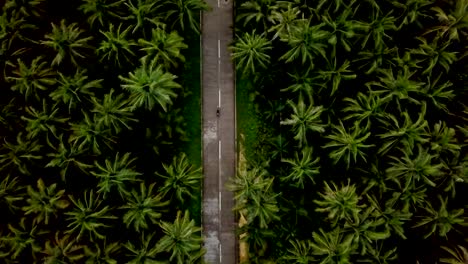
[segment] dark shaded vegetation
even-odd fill
[[[244,101],[239,101],[239,132],[245,135],[248,169],[239,173],[230,186],[236,192],[237,210],[248,222],[241,229],[249,246],[249,263],[467,263],[467,235],[468,127],[468,0],[443,1],[392,0],[366,1],[282,1],[254,0],[236,2],[236,39],[232,47],[238,75],[238,92]]]
[[[0,258],[3,263],[201,263],[200,204],[201,166],[200,155],[200,126],[199,11],[208,8],[203,1],[87,0],[78,1],[8,0],[2,6],[0,21],[0,82],[2,89],[0,99],[0,210]]]

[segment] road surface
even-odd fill
[[[203,170],[204,174],[203,193],[203,202],[202,206],[203,216],[202,222],[205,250],[206,248],[205,261],[209,264],[232,264],[237,263],[237,252],[235,230],[236,226],[234,214],[232,210],[234,205],[233,194],[226,189],[225,185],[229,178],[235,176],[236,158],[236,145],[234,71],[227,46],[232,42],[233,10],[232,0],[206,0],[212,9],[202,14],[202,108],[203,130]],[[219,108],[219,116],[217,112]]]

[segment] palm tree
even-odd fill
[[[280,221],[279,208],[277,203],[277,199],[278,194],[273,193],[273,191],[270,187],[272,186],[270,185],[265,188],[257,199],[253,198],[251,202],[247,204],[243,207],[233,208],[239,211],[245,210],[246,216],[248,223],[263,229],[269,228],[269,224],[274,221]]]
[[[350,65],[350,61],[345,61],[338,69],[337,66],[336,58],[335,56],[334,61],[332,66],[329,62],[328,65],[328,69],[324,71],[318,71],[318,74],[324,79],[326,83],[325,83],[324,87],[331,87],[332,89],[330,96],[334,96],[333,95],[338,89],[341,82],[341,80],[349,80],[354,79],[358,76],[352,72],[352,71],[348,69]],[[329,85],[329,82],[331,82],[331,85]]]
[[[50,161],[46,164],[45,168],[52,167],[52,168],[56,167],[60,169],[60,174],[62,181],[66,181],[66,177],[68,174],[70,169],[76,168],[81,170],[82,172],[87,173],[93,166],[80,161],[80,157],[84,154],[84,150],[79,148],[75,145],[70,145],[66,144],[63,140],[63,135],[59,135],[59,141],[58,146],[53,144],[49,140],[48,144],[55,152],[47,154]]]
[[[245,215],[248,225],[257,226],[263,229],[268,229],[268,224],[275,220],[279,220],[280,218],[278,214],[279,210],[276,197],[279,196],[272,191],[274,177],[267,177],[267,171],[259,167],[255,167],[252,169],[239,171],[236,177],[231,180],[227,185],[228,189],[234,192],[234,195],[236,202],[235,210]]]
[[[459,160],[457,152],[454,158],[450,160],[446,161],[441,161],[445,164],[443,166],[445,170],[443,173],[442,182],[446,187],[444,189],[445,192],[450,192],[453,199],[456,195],[456,191],[458,186],[468,181],[468,157],[465,157]]]
[[[8,0],[4,3],[3,8],[4,13],[13,12],[10,10],[14,10],[19,14],[20,14],[25,17],[34,16],[39,17],[43,10],[39,7],[46,1],[42,0]]]
[[[280,258],[280,263],[285,263],[306,264],[311,263],[315,260],[312,256],[312,245],[311,241],[305,240],[300,240],[294,239],[296,240],[289,240],[290,246],[287,250],[287,253]]]
[[[0,258],[5,259],[9,256],[9,252],[7,251],[7,247],[6,243],[2,240],[0,238]],[[6,262],[7,264],[14,263],[15,263],[13,260],[10,260],[10,262]],[[0,234],[3,238],[3,232],[0,232]]]
[[[165,172],[161,173],[155,172],[156,175],[163,178],[164,182],[158,191],[164,196],[169,195],[169,199],[171,200],[175,199],[182,204],[188,198],[192,198],[196,196],[196,192],[199,188],[200,180],[202,177],[201,168],[194,168],[194,166],[190,164],[188,159],[185,153],[182,153],[174,157],[171,164],[162,164]]]
[[[420,101],[413,96],[420,93],[421,87],[423,87],[424,83],[415,81],[411,79],[415,72],[410,72],[408,67],[404,67],[403,70],[399,70],[396,76],[391,68],[379,70],[381,77],[379,77],[379,82],[374,81],[366,83],[366,84],[371,92],[376,94],[381,95],[384,100],[388,98],[395,99],[400,110],[400,102],[403,100],[407,100],[412,103],[416,104],[420,104]],[[372,85],[375,88],[371,88]]]
[[[438,210],[434,209],[431,203],[427,202],[423,209],[428,213],[424,216],[420,216],[417,224],[413,226],[415,228],[420,227],[424,227],[427,229],[426,233],[424,237],[427,238],[437,232],[438,236],[447,238],[447,234],[452,230],[456,230],[456,226],[466,226],[466,217],[464,217],[464,209],[460,209],[448,211],[447,208],[447,198],[443,198],[439,195],[438,197],[440,201],[440,206]]]
[[[101,85],[102,79],[94,80],[88,80],[87,72],[84,69],[80,70],[79,68],[73,76],[67,76],[59,73],[58,83],[58,87],[53,91],[49,95],[52,99],[58,103],[60,102],[68,106],[69,111],[70,113],[72,109],[76,108],[77,104],[83,103],[85,99],[91,98],[95,95],[93,89],[98,89],[102,87]]]
[[[188,210],[182,215],[181,211],[178,211],[176,218],[173,223],[165,222],[164,221],[160,223],[164,236],[157,242],[156,246],[157,252],[168,252],[171,254],[169,258],[169,262],[179,264],[190,263],[188,260],[195,258],[201,257],[204,253],[201,246],[202,244],[202,239],[200,235],[201,228],[196,226],[194,219],[190,220]]]
[[[358,52],[359,57],[352,62],[361,62],[358,68],[361,69],[367,69],[365,74],[369,75],[380,69],[384,68],[388,68],[394,65],[394,61],[397,56],[397,47],[389,47],[384,44],[377,49],[371,48]]]
[[[342,111],[348,114],[342,120],[352,120],[356,127],[361,127],[363,131],[369,131],[372,123],[372,119],[376,118],[379,119],[385,116],[384,112],[386,104],[390,99],[383,99],[378,95],[370,93],[365,94],[360,91],[354,98],[346,97],[343,101],[347,102],[348,106],[344,107]],[[361,125],[364,124],[364,126]]]
[[[36,25],[28,24],[24,16],[20,11],[12,10],[13,11],[3,12],[0,16],[0,45],[3,52],[8,53],[12,53],[17,55],[21,54],[24,49],[19,49],[14,51],[10,51],[11,48],[16,48],[14,44],[17,39],[32,42],[27,36],[23,34],[26,29],[37,29]]]
[[[11,131],[15,128],[9,124],[15,123],[12,121],[15,120],[15,121],[19,118],[17,114],[17,98],[13,97],[7,102],[6,102],[2,105],[2,109],[0,112],[0,124],[4,130],[4,132],[8,131],[13,132]]]
[[[308,107],[306,105],[301,97],[300,97],[297,104],[296,104],[291,101],[287,101],[293,111],[290,118],[285,120],[281,121],[281,125],[292,125],[293,127],[294,139],[298,140],[300,146],[307,145],[307,132],[312,131],[322,133],[325,131],[325,125],[321,123],[320,116],[324,109],[322,106],[313,106],[311,103]]]
[[[88,246],[84,248],[84,253],[86,261],[85,264],[118,264],[116,256],[120,251],[122,246],[119,242],[107,243],[106,239],[101,243],[96,243],[92,245],[93,247]]]
[[[42,155],[38,153],[42,147],[38,141],[25,140],[22,132],[17,134],[16,143],[10,143],[4,137],[4,143],[0,149],[2,150],[0,153],[0,170],[3,171],[8,168],[14,168],[18,169],[21,174],[30,175],[30,172],[28,168],[30,165],[30,160],[37,160],[42,159]]]
[[[111,208],[107,205],[103,206],[101,205],[104,200],[99,196],[95,196],[94,191],[86,190],[83,196],[85,200],[77,199],[71,195],[68,196],[74,207],[71,211],[64,213],[68,216],[66,220],[70,223],[66,226],[70,229],[65,233],[72,233],[76,235],[76,240],[79,240],[82,235],[90,236],[92,242],[95,238],[99,239],[103,239],[106,237],[102,233],[102,229],[111,226],[106,224],[107,220],[117,219],[117,217],[111,215]]]
[[[153,26],[158,24],[157,19],[155,13],[155,8],[156,2],[148,0],[137,0],[136,6],[133,2],[135,1],[127,1],[123,3],[126,5],[130,13],[127,17],[119,17],[123,20],[130,20],[133,27],[132,34],[135,34],[139,29],[143,30],[143,35],[145,35],[144,29],[148,26]]]
[[[359,213],[361,210],[361,206],[358,205],[360,198],[356,192],[356,188],[355,185],[350,185],[349,179],[347,185],[342,185],[341,188],[332,182],[333,190],[326,181],[324,182],[325,186],[325,193],[319,193],[321,200],[313,200],[319,207],[315,210],[319,212],[324,212],[328,213],[328,218],[332,223],[333,226],[336,226],[339,221],[343,220],[350,221],[359,217]]]
[[[238,229],[241,235],[240,242],[245,244],[247,248],[246,253],[255,252],[255,255],[251,254],[247,257],[250,262],[255,262],[255,259],[252,259],[256,256],[264,256],[266,251],[269,247],[269,241],[274,238],[276,234],[273,229],[263,228],[258,228],[258,226],[251,224],[247,224]]]
[[[466,35],[466,32],[464,32],[468,27],[468,0],[458,0],[452,10],[447,14],[441,7],[437,6],[432,7],[431,10],[435,11],[435,14],[442,25],[434,27],[427,32],[428,33],[435,31],[437,34],[437,38],[441,37],[444,38],[448,36],[448,40],[460,40],[460,35]]]
[[[325,41],[329,36],[329,32],[322,30],[324,24],[320,24],[311,26],[311,20],[302,19],[297,22],[292,29],[290,36],[283,36],[280,40],[287,43],[289,47],[288,51],[284,55],[280,57],[281,60],[285,60],[286,63],[296,62],[298,60],[312,70],[314,66],[314,61],[317,55],[321,55],[323,58],[327,58],[325,51],[326,46]]]
[[[337,13],[340,9],[342,7],[346,10],[352,10],[354,4],[358,1],[354,0],[347,1],[341,0],[328,1],[326,0],[321,0],[317,3],[316,8],[316,12],[319,13]],[[334,9],[332,11],[332,9],[334,5]]]
[[[385,141],[382,145],[378,151],[378,154],[385,154],[396,145],[402,144],[406,152],[410,153],[414,150],[415,143],[423,143],[428,142],[429,135],[426,130],[428,126],[428,122],[425,119],[426,108],[426,104],[423,103],[421,110],[416,121],[417,122],[413,122],[410,116],[407,111],[402,113],[404,119],[403,124],[400,125],[400,123],[395,116],[391,115],[387,115],[387,117],[391,122],[383,120],[382,121],[384,128],[389,132],[382,134],[378,136]]]
[[[311,104],[314,102],[314,95],[317,91],[314,86],[319,86],[323,87],[323,84],[315,80],[319,78],[319,76],[315,77],[311,77],[310,69],[308,69],[304,72],[296,71],[293,73],[287,73],[292,79],[292,84],[286,88],[282,89],[281,88],[281,92],[289,91],[293,93],[298,95],[297,97],[307,98]]]
[[[270,155],[272,159],[273,160],[277,158],[282,158],[283,156],[288,154],[288,149],[289,141],[283,135],[279,134],[275,137],[270,139],[269,143],[273,149],[270,151]]]
[[[70,144],[76,147],[78,151],[83,151],[91,149],[93,153],[97,154],[101,154],[101,147],[103,142],[109,149],[112,149],[112,143],[116,143],[110,135],[110,129],[106,129],[99,126],[98,125],[94,118],[92,119],[85,113],[83,113],[84,119],[80,123],[74,124],[75,123],[70,124],[72,133],[70,135],[68,141]]]
[[[120,80],[125,84],[120,85],[125,89],[130,91],[130,103],[132,110],[143,106],[148,110],[152,110],[157,103],[163,110],[167,112],[167,107],[172,104],[172,99],[178,96],[174,91],[174,89],[182,87],[173,80],[177,77],[176,76],[162,70],[162,65],[155,68],[151,66],[147,66],[145,62],[141,67],[130,73],[128,78],[119,76]]]
[[[410,51],[412,50],[406,50],[402,52],[399,52],[399,50],[396,50],[396,54],[392,61],[395,63],[389,63],[393,66],[390,67],[400,68],[404,68],[406,67],[409,69],[413,69],[417,71],[421,69],[423,67],[419,65],[420,61],[415,54]],[[401,56],[401,53],[403,53],[403,56]]]
[[[385,210],[380,204],[378,199],[366,193],[366,197],[370,204],[369,206],[373,208],[372,215],[378,219],[384,219],[385,223],[385,232],[390,232],[391,234],[395,234],[399,235],[403,239],[407,239],[404,233],[405,230],[404,227],[405,222],[410,220],[412,215],[409,211],[405,209],[399,210],[396,205],[397,200],[402,196],[394,193],[393,197],[385,202]],[[369,249],[370,253],[373,251]]]
[[[428,97],[434,106],[438,109],[448,112],[447,103],[451,101],[455,97],[454,90],[452,87],[453,83],[449,81],[441,81],[442,72],[435,78],[432,76],[427,76],[427,84],[423,87],[422,92],[424,96]]]
[[[28,133],[27,138],[36,138],[40,133],[45,132],[46,134],[46,138],[49,138],[49,133],[51,133],[55,139],[59,137],[57,131],[58,126],[62,125],[70,119],[66,118],[57,116],[59,112],[60,108],[53,106],[49,111],[45,98],[42,101],[42,111],[38,111],[33,106],[24,108],[28,116],[21,116],[21,119],[27,122],[25,129]]]
[[[132,225],[134,229],[138,232],[142,229],[148,229],[148,222],[156,224],[158,220],[162,216],[161,212],[166,211],[165,207],[169,205],[169,201],[162,201],[162,197],[160,194],[152,193],[156,183],[152,183],[147,189],[145,183],[140,183],[140,187],[139,190],[133,189],[130,193],[126,195],[126,204],[119,209],[124,209],[125,213],[123,217],[123,220],[128,229]]]
[[[268,51],[272,49],[272,43],[266,38],[264,34],[259,35],[255,31],[251,33],[245,33],[241,36],[238,36],[234,44],[231,48],[232,52],[232,57],[235,61],[237,70],[241,71],[243,75],[253,75],[261,69],[267,69],[270,63],[270,55],[268,55]]]
[[[75,240],[71,239],[69,235],[62,235],[57,231],[55,235],[55,240],[51,241],[46,241],[44,249],[42,253],[46,255],[43,259],[43,264],[68,263],[75,263],[80,260],[84,257],[84,251],[83,253],[84,245],[77,245]]]
[[[273,11],[278,9],[282,7],[282,3],[272,0],[250,0],[242,3],[239,8],[239,13],[236,17],[236,22],[243,21],[243,25],[244,27],[250,23],[252,26],[251,22],[255,21],[254,28],[258,28],[263,31],[268,29],[268,21],[272,15]]]
[[[451,248],[444,246],[440,247],[452,256],[449,258],[441,258],[439,261],[442,263],[455,264],[464,264],[468,262],[468,249],[460,245],[457,245],[457,247]]]
[[[42,248],[39,243],[41,236],[47,233],[47,232],[39,228],[37,224],[27,222],[27,219],[23,217],[16,225],[8,224],[9,235],[0,237],[0,241],[4,242],[9,248],[9,258],[13,260],[20,259],[22,254],[29,250],[28,255],[33,257],[33,259],[36,259],[36,254],[40,252]]]
[[[372,132],[368,132],[361,137],[361,133],[363,132],[359,127],[355,126],[352,133],[347,132],[343,125],[343,124],[340,120],[340,126],[333,125],[334,131],[335,132],[330,135],[324,137],[332,140],[330,142],[323,146],[323,148],[336,148],[328,154],[335,164],[339,162],[343,158],[344,161],[348,169],[351,164],[351,155],[353,158],[353,162],[356,163],[358,155],[363,161],[367,162],[366,155],[362,150],[368,148],[376,146],[372,144],[364,144],[363,142],[368,139]]]
[[[8,208],[12,212],[16,211],[20,207],[15,204],[23,200],[23,195],[22,190],[23,192],[24,187],[19,185],[19,177],[13,177],[10,175],[5,176],[0,183],[0,202],[1,208]]]
[[[5,78],[7,82],[11,82],[15,83],[11,85],[10,90],[17,91],[24,95],[26,100],[31,96],[33,96],[39,100],[39,90],[45,91],[46,90],[56,83],[55,73],[52,69],[48,67],[46,62],[39,56],[32,60],[31,64],[29,66],[24,63],[21,59],[17,58],[17,65],[10,75]]]
[[[435,151],[439,154],[441,153],[445,153],[449,152],[456,156],[461,149],[461,147],[456,137],[455,130],[454,128],[447,127],[445,122],[440,121],[437,123],[435,123],[433,128],[431,132],[431,137],[430,141],[431,145],[431,150]]]
[[[30,186],[27,187],[27,192],[30,197],[26,200],[28,205],[23,207],[22,209],[26,215],[32,214],[36,216],[33,219],[33,223],[41,223],[43,220],[46,225],[50,222],[49,221],[50,216],[53,215],[56,217],[58,212],[68,207],[69,203],[68,201],[64,199],[65,190],[56,190],[57,184],[55,183],[49,186],[46,186],[41,178],[37,182],[37,191]]]
[[[142,232],[140,244],[136,245],[129,241],[124,245],[128,252],[126,255],[132,259],[126,263],[131,264],[152,264],[159,263],[155,259],[156,255],[159,251],[153,239],[155,233],[151,233],[150,235],[146,235]]]
[[[131,63],[133,58],[135,57],[135,53],[131,48],[137,44],[133,40],[129,40],[127,36],[130,29],[130,27],[125,28],[121,33],[122,24],[119,24],[118,28],[114,30],[114,25],[110,23],[108,31],[104,31],[100,30],[100,34],[104,35],[104,40],[101,41],[96,51],[101,56],[99,61],[111,61],[115,64],[121,67],[122,63]]]
[[[123,128],[128,130],[132,130],[131,126],[127,123],[134,122],[138,122],[138,120],[132,117],[133,115],[129,106],[128,105],[128,100],[123,93],[121,93],[114,97],[114,89],[111,89],[109,93],[104,95],[103,100],[99,100],[95,97],[91,97],[94,107],[91,111],[94,113],[95,120],[98,124],[99,127],[110,128],[116,133],[120,133]]]
[[[322,20],[324,21],[326,26],[330,28],[330,37],[327,42],[333,46],[333,51],[331,55],[332,58],[335,58],[336,54],[336,50],[337,44],[343,47],[347,52],[351,52],[353,44],[355,44],[350,41],[357,36],[356,31],[365,31],[367,28],[365,24],[361,22],[355,20],[349,19],[353,12],[351,8],[347,8],[337,17],[333,17],[327,12],[322,16]]]
[[[429,7],[435,2],[431,0],[430,1],[424,0],[406,0],[402,3],[398,1],[392,1],[392,4],[396,7],[404,10],[397,12],[401,15],[397,18],[402,21],[398,27],[399,30],[405,26],[412,24],[416,24],[419,28],[423,28],[420,18],[426,18],[431,16],[429,13],[428,15]]]
[[[65,58],[69,58],[74,65],[79,66],[78,62],[75,60],[78,58],[85,58],[85,56],[82,52],[83,49],[88,49],[92,47],[87,44],[93,38],[91,37],[80,38],[80,36],[84,31],[79,28],[76,23],[74,23],[67,25],[65,20],[61,20],[59,27],[52,22],[52,33],[44,35],[46,40],[40,42],[40,43],[53,49],[57,52],[55,57],[52,62],[52,65],[60,65]]]
[[[368,249],[368,251],[366,255],[362,258],[358,260],[358,262],[371,263],[388,264],[395,263],[398,259],[397,247],[396,247],[386,250],[388,248],[384,243],[379,241],[378,243],[377,241],[378,246],[374,246]]]
[[[200,32],[199,27],[199,16],[200,12],[209,10],[209,5],[205,1],[201,0],[177,0],[173,1],[171,0],[165,0],[161,5],[161,9],[165,10],[164,13],[166,14],[165,19],[167,21],[172,21],[172,29],[174,29],[177,23],[183,32],[188,26],[192,30],[198,33]]]
[[[438,43],[438,39],[433,40],[431,43],[428,43],[426,39],[421,37],[416,38],[421,42],[418,48],[410,50],[410,53],[423,58],[418,61],[424,64],[425,69],[421,74],[432,74],[433,70],[436,66],[441,66],[447,72],[449,72],[450,67],[453,63],[457,61],[457,53],[459,52],[450,51],[449,46],[451,46],[451,42],[447,42],[440,44]]]
[[[97,20],[101,26],[104,26],[104,21],[111,17],[117,17],[118,15],[116,11],[125,0],[82,0],[83,3],[77,8],[82,11],[86,15],[88,15],[87,21],[88,21],[92,28],[94,24]]]
[[[390,188],[389,184],[390,180],[385,176],[387,176],[384,170],[382,169],[380,164],[382,164],[378,159],[364,168],[357,168],[357,172],[364,173],[361,175],[363,186],[366,188],[362,191],[362,195],[363,194],[371,193],[377,195],[381,200],[383,196]]]
[[[243,209],[245,205],[253,202],[260,203],[259,200],[264,192],[269,189],[270,189],[273,183],[273,178],[267,178],[267,170],[257,167],[251,168],[253,169],[239,171],[235,177],[231,179],[227,186],[230,191],[234,192],[234,196],[236,201],[236,204],[239,209]]]
[[[389,178],[394,180],[400,187],[404,191],[416,188],[418,182],[422,180],[428,185],[434,187],[436,186],[433,178],[439,177],[441,173],[442,163],[434,163],[433,159],[436,155],[430,155],[427,150],[420,145],[418,145],[418,153],[416,157],[412,157],[412,155],[405,150],[401,150],[403,156],[400,158],[393,156],[388,157],[394,161],[389,163],[390,167],[386,171]],[[400,186],[402,182],[404,186]]]
[[[130,158],[130,153],[125,153],[121,158],[117,152],[113,160],[105,158],[105,164],[101,164],[95,160],[95,170],[91,170],[91,174],[95,176],[99,181],[97,185],[98,189],[97,192],[98,194],[103,193],[103,198],[105,199],[109,193],[116,189],[122,198],[129,194],[128,188],[132,182],[138,181],[137,177],[143,174],[136,172],[132,164],[137,158]]]
[[[313,232],[313,241],[311,245],[313,250],[313,254],[319,256],[318,261],[323,264],[341,264],[350,263],[350,255],[354,252],[356,247],[353,243],[353,237],[349,235],[344,236],[340,228],[336,228],[329,232],[322,231],[324,230],[319,228],[319,233]]]
[[[319,163],[320,159],[319,157],[313,158],[313,151],[311,147],[306,147],[301,150],[301,156],[296,150],[294,159],[282,159],[281,161],[291,165],[290,174],[280,179],[289,183],[294,186],[304,190],[304,184],[306,180],[310,180],[315,185],[314,176],[320,174],[320,167]]]
[[[361,46],[362,50],[368,45],[369,39],[373,40],[373,46],[369,49],[380,50],[385,47],[385,41],[392,40],[388,33],[391,31],[397,30],[396,23],[396,18],[391,15],[392,11],[384,15],[382,14],[382,10],[379,8],[373,7],[371,18],[371,22],[363,24],[363,29],[365,29],[366,33],[363,38]]]
[[[419,186],[415,188],[409,188],[406,190],[394,191],[392,197],[386,203],[387,209],[394,206],[400,208],[401,212],[409,214],[411,217],[411,213],[423,207],[426,200],[428,199],[427,194],[427,188],[423,188],[426,186]],[[405,238],[403,232],[403,228],[393,228],[396,230],[402,230],[397,232],[401,237]],[[397,215],[396,212],[389,212],[395,215]],[[404,217],[401,218],[404,219]]]
[[[374,217],[373,211],[376,209],[369,207],[364,210],[360,212],[357,218],[351,219],[344,224],[344,229],[345,233],[349,233],[353,238],[353,244],[358,246],[358,250],[360,247],[360,254],[365,255],[373,250],[376,242],[388,238],[391,234],[389,229],[385,229],[384,227],[386,223],[385,219],[380,217]]]
[[[181,52],[183,48],[184,49],[189,47],[183,42],[184,38],[182,37],[175,31],[168,33],[162,28],[158,27],[152,29],[152,36],[151,40],[139,39],[138,42],[142,48],[140,50],[147,54],[141,58],[143,63],[149,63],[150,68],[154,68],[159,65],[163,65],[165,69],[170,69],[172,65],[174,67],[178,66],[178,62],[184,62],[185,59]]]
[[[269,26],[268,32],[275,32],[272,38],[273,41],[280,36],[287,36],[290,34],[295,23],[298,20],[298,16],[301,12],[298,7],[292,7],[292,3],[288,3],[286,10],[280,9],[274,9],[268,19],[274,26]]]

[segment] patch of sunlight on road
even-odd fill
[[[205,242],[205,246],[206,252],[204,258],[207,264],[208,263],[216,263],[219,259],[219,258],[218,254],[217,254],[220,242],[219,239],[218,231],[209,231],[206,233]]]
[[[217,121],[215,120],[209,120],[208,123],[208,127],[205,127],[203,133],[204,141],[207,143],[212,143],[212,142],[217,140]]]
[[[204,259],[206,263],[215,263],[219,260],[218,249],[220,244],[219,237],[218,227],[219,223],[219,214],[218,201],[217,197],[212,199],[205,199],[203,206],[205,213],[205,215],[209,216],[211,223],[217,226],[215,230],[210,230],[205,232],[204,242],[204,246],[206,250],[205,254]]]

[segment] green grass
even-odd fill
[[[240,78],[237,78],[236,85],[236,93],[237,115],[237,121],[239,140],[242,134],[244,138],[243,142],[245,151],[245,158],[248,160],[254,160],[255,150],[257,146],[258,142],[258,137],[260,122],[256,114],[255,107],[253,100],[252,92],[254,91],[251,81]]]
[[[187,155],[191,163],[196,167],[201,167],[201,98],[200,65],[200,40],[198,34],[193,33],[186,37],[186,42],[189,47],[184,53],[185,58],[186,58],[184,71],[181,76],[181,82],[185,90],[185,97],[180,101],[183,108],[182,112],[186,123],[186,127],[187,141],[182,143],[179,147],[181,152],[185,152]],[[196,220],[199,225],[201,222],[201,193],[198,191],[196,198],[189,201],[188,207],[192,218]]]
[[[196,166],[201,166],[201,94],[200,71],[200,49],[199,44],[200,44],[198,35],[196,36],[192,36],[186,40],[189,47],[184,53],[186,60],[185,65],[185,69],[181,77],[182,83],[186,92],[186,94],[182,101],[183,109],[183,114],[186,124],[187,141],[181,144],[181,150],[186,153],[192,163]]]

